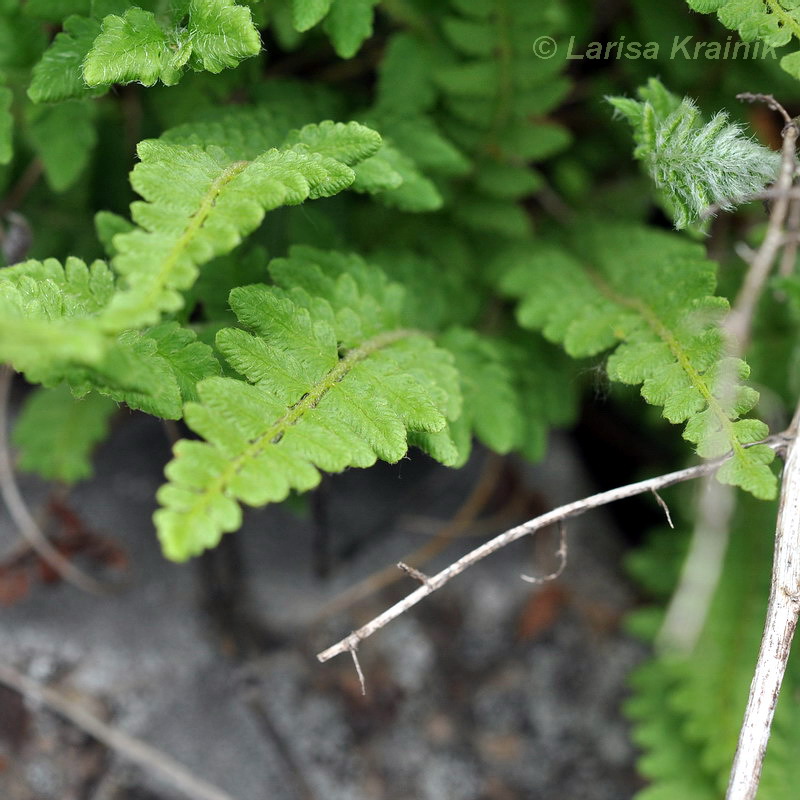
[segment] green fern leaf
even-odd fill
[[[30,382],[52,384],[60,382],[64,377],[62,366],[67,363],[98,364],[106,356],[108,341],[97,328],[94,317],[107,303],[114,292],[114,278],[107,265],[97,260],[89,267],[78,259],[70,258],[63,267],[53,258],[43,262],[29,261],[0,271],[0,360],[12,363],[15,369],[25,373]]]
[[[162,312],[179,310],[184,304],[180,291],[190,288],[197,276],[199,265],[238,246],[242,237],[256,228],[268,210],[338,193],[354,181],[354,172],[344,163],[312,151],[310,144],[300,143],[283,150],[272,149],[250,161],[235,161],[211,145],[206,152],[197,146],[179,146],[160,141],[146,141],[139,144],[140,161],[132,173],[132,185],[146,201],[132,204],[132,216],[140,228],[114,237],[113,243],[118,253],[113,264],[126,281],[128,289],[114,297],[104,315],[103,324],[114,331],[157,322]],[[351,162],[380,143],[377,136],[361,126],[328,127],[317,137],[319,145],[329,149],[338,146]],[[299,135],[312,138],[311,127]]]
[[[85,84],[82,73],[82,64],[100,31],[100,21],[75,15],[68,17],[64,22],[62,32],[58,33],[53,42],[33,69],[31,85],[28,90],[28,95],[35,103],[48,102],[60,102],[65,100],[100,95],[106,88],[92,89]]]
[[[293,23],[296,30],[302,32],[306,31],[318,24],[328,13],[331,7],[333,0],[293,0]]]
[[[117,234],[130,232],[135,226],[128,220],[120,215],[107,211],[100,211],[95,216],[94,220],[96,233],[108,257],[112,257],[116,255],[116,250],[113,245],[113,239]]]
[[[16,447],[20,449],[19,468],[33,472],[48,480],[56,480],[71,484],[92,475],[90,456],[95,445],[104,439],[108,431],[110,418],[117,409],[116,403],[95,393],[77,400],[64,385],[51,389],[38,389],[28,397],[14,426],[12,438]]]
[[[697,219],[702,212],[714,203],[728,211],[763,189],[766,184],[776,178],[781,156],[745,137],[739,126],[730,124],[725,113],[716,114],[710,122],[703,124],[697,106],[687,98],[678,103],[677,98],[667,99],[668,92],[652,78],[647,87],[639,91],[642,103],[625,98],[607,98],[617,111],[631,123],[637,145],[634,156],[643,162],[656,185],[660,189],[673,212],[676,228],[680,229]],[[654,95],[660,101],[655,105],[650,98]]]
[[[172,85],[178,82],[181,72],[191,53],[188,43],[177,36],[168,36],[158,23],[153,13],[134,6],[127,10],[123,16],[109,15],[103,19],[100,30],[83,62],[83,79],[89,87],[107,86],[113,83],[127,83],[138,81],[147,86],[153,86],[159,79],[166,85]]]
[[[800,10],[795,2],[784,0],[687,0],[689,7],[701,13],[716,13],[720,22],[728,28],[738,30],[744,42],[752,42],[758,39],[765,45],[774,48],[781,47],[789,43],[793,37],[800,38]],[[800,52],[795,52],[781,57],[781,67],[795,77],[800,77]]]
[[[153,13],[135,6],[131,7],[121,16],[110,14],[103,19],[100,31],[83,61],[83,80],[91,87],[138,81],[149,87],[159,81],[170,86],[178,82],[186,65],[215,73],[238,65],[241,60],[257,55],[261,49],[260,37],[252,21],[250,10],[229,0],[188,0],[186,28],[177,26],[184,8],[175,8],[169,25],[163,27]]]
[[[310,124],[287,134],[282,146],[290,147],[301,152],[315,153],[341,162],[349,166],[359,163],[372,156],[380,150],[382,139],[377,132],[356,122],[346,123],[326,121],[318,124]]]
[[[450,426],[451,430],[461,428],[462,434],[454,433],[454,441],[462,443],[459,448],[464,462],[469,453],[473,429],[477,438],[496,453],[507,453],[520,446],[524,424],[522,411],[511,371],[505,361],[501,344],[472,330],[461,328],[452,328],[439,338],[438,343],[452,353],[461,378],[461,389],[464,400],[464,412]]]
[[[96,261],[89,267],[77,259],[68,259],[64,267],[52,258],[44,262],[31,261],[3,270],[0,275],[0,359],[9,362],[31,381],[51,386],[66,380],[76,394],[83,395],[93,389],[116,400],[163,418],[181,418],[183,402],[194,398],[194,384],[202,378],[219,373],[219,365],[208,346],[196,341],[195,334],[172,322],[144,331],[127,330],[118,334],[104,331],[99,322],[115,294],[114,278],[106,264]]]
[[[756,420],[740,418],[757,403],[758,393],[738,383],[749,373],[742,361],[725,358],[725,342],[718,323],[727,306],[725,299],[713,296],[716,266],[704,258],[702,248],[675,236],[632,226],[588,225],[579,238],[580,260],[558,248],[543,247],[531,255],[529,262],[512,269],[503,280],[504,289],[523,298],[517,314],[521,325],[542,330],[547,339],[561,343],[572,357],[586,357],[616,347],[607,364],[610,378],[629,384],[642,384],[642,396],[649,402],[663,407],[663,415],[673,423],[686,422],[684,437],[695,444],[702,457],[716,457],[732,450],[733,458],[718,474],[719,480],[737,485],[762,498],[774,498],[777,480],[768,466],[775,454],[767,446],[744,447],[767,436],[767,426]]]
[[[31,107],[28,132],[35,149],[42,161],[45,175],[50,186],[56,192],[64,191],[76,181],[87,166],[97,138],[94,123],[95,106],[86,102],[70,101],[53,106]]]
[[[68,378],[71,386],[80,393],[93,389],[133,408],[164,419],[181,419],[184,402],[196,400],[196,385],[199,380],[220,374],[220,367],[209,346],[196,340],[196,333],[180,327],[176,322],[167,322],[143,332],[130,330],[122,333],[111,348],[103,362],[93,369],[82,372],[73,369]]]
[[[330,38],[336,52],[341,58],[348,59],[355,55],[365,40],[372,35],[373,26],[374,8],[380,0],[333,0],[333,4],[323,24],[324,29]]]
[[[403,456],[408,446],[408,430],[441,430],[447,423],[442,397],[458,397],[457,375],[446,352],[438,349],[429,338],[407,329],[386,330],[342,352],[332,320],[336,319],[334,310],[320,297],[312,304],[320,317],[314,316],[279,289],[256,285],[233,290],[230,303],[239,318],[253,333],[228,328],[218,333],[217,345],[232,367],[248,381],[214,377],[198,383],[199,403],[189,403],[184,411],[187,423],[207,441],[180,441],[166,472],[170,482],[158,492],[162,507],[154,516],[164,551],[172,559],[183,560],[217,544],[222,533],[237,529],[241,522],[240,502],[258,506],[284,499],[292,488],[303,492],[318,485],[321,470],[337,472],[349,466],[369,466],[378,458],[394,462]]]

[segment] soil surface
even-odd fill
[[[102,576],[124,575],[124,588],[100,600],[55,580],[33,562],[0,579],[0,658],[36,680],[48,684],[128,734],[151,744],[239,800],[624,800],[640,789],[627,725],[620,712],[628,674],[645,655],[642,646],[621,633],[621,619],[635,597],[621,573],[621,538],[604,512],[593,512],[569,524],[567,565],[558,580],[532,585],[519,577],[557,571],[558,530],[519,542],[482,562],[362,644],[359,653],[368,692],[363,697],[353,664],[347,654],[321,666],[313,655],[416,588],[408,575],[346,607],[341,594],[427,543],[459,512],[464,520],[445,549],[422,567],[429,574],[516,521],[592,492],[568,439],[554,438],[547,462],[535,468],[492,458],[480,450],[460,472],[437,467],[418,454],[397,464],[328,478],[318,496],[294,510],[278,507],[249,513],[245,527],[208,556],[180,566],[162,559],[150,520],[169,449],[162,426],[145,416],[126,413],[96,457],[97,475],[51,506],[50,525],[66,544],[73,541],[76,562]],[[98,743],[70,723],[0,687],[0,797],[4,800],[172,800],[186,796]],[[49,487],[23,476],[20,483],[33,509],[47,506]],[[0,515],[0,549],[6,554],[19,544],[9,519]]]

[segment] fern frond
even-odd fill
[[[75,393],[82,395],[93,389],[116,400],[163,418],[180,418],[184,401],[194,398],[194,384],[201,378],[219,373],[219,365],[208,346],[196,341],[195,334],[171,322],[143,331],[129,330],[119,333],[105,331],[100,321],[115,293],[114,277],[106,264],[97,260],[89,268],[81,260],[70,258],[63,267],[55,260],[31,261],[0,271],[0,360],[9,362],[30,381],[51,387],[66,380]]]
[[[128,7],[122,15],[110,14],[100,17],[75,15],[67,17],[59,34],[34,68],[28,95],[35,102],[54,102],[103,94],[111,84],[137,82],[150,86],[161,80],[166,86],[177,83],[186,68],[216,73],[236,66],[244,59],[257,55],[261,49],[260,36],[253,23],[250,10],[229,0],[189,0],[167,7],[162,17],[136,5]]]
[[[97,138],[94,122],[95,106],[88,102],[69,101],[57,105],[49,106],[31,107],[28,122],[28,132],[35,150],[41,159],[45,175],[50,186],[56,192],[64,191],[74,183],[87,166]]]
[[[293,22],[296,30],[302,32],[310,29],[324,20],[324,29],[330,38],[336,53],[342,58],[350,58],[356,54],[365,40],[371,36],[373,27],[374,8],[380,0],[293,0]]]
[[[114,267],[125,280],[126,289],[115,296],[104,313],[102,322],[110,331],[156,323],[163,312],[173,312],[183,307],[182,291],[191,287],[197,277],[199,265],[231,250],[261,222],[266,212],[282,205],[297,205],[305,200],[334,195],[354,182],[354,173],[346,163],[313,151],[312,146],[302,141],[283,149],[272,149],[250,161],[235,161],[216,147],[181,146],[152,140],[141,142],[138,149],[141,160],[132,173],[132,184],[145,201],[132,204],[132,215],[139,228],[114,236]],[[355,123],[319,127],[316,144],[325,150],[338,146],[340,154],[351,164],[379,146],[380,139],[374,132]],[[298,136],[312,137],[311,128],[306,128]]]
[[[96,261],[89,267],[78,259],[70,257],[63,266],[53,258],[43,262],[29,261],[0,271],[0,360],[11,363],[32,382],[51,384],[58,382],[64,377],[58,366],[64,363],[99,364],[107,352],[107,339],[98,328],[93,317],[105,307],[115,290],[113,274],[104,262]]]
[[[220,374],[220,366],[209,345],[197,340],[194,332],[181,327],[175,322],[168,322],[142,332],[133,330],[125,331],[117,337],[103,361],[95,367],[82,371],[74,368],[67,373],[67,379],[74,390],[81,394],[93,389],[131,407],[164,419],[181,419],[184,402],[196,399],[196,384],[200,379]]]
[[[188,5],[175,8],[167,25],[162,26],[152,12],[133,6],[121,16],[109,15],[103,19],[100,30],[83,62],[83,78],[90,87],[137,81],[150,86],[160,80],[166,85],[177,83],[185,66],[214,73],[236,66],[241,60],[259,54],[261,47],[260,37],[252,21],[250,10],[229,0],[189,0]],[[178,27],[179,20],[185,13],[187,17],[186,27]]]
[[[92,472],[90,457],[94,446],[107,436],[110,419],[118,406],[111,400],[94,393],[77,400],[64,384],[52,389],[37,389],[27,398],[13,429],[13,442],[20,451],[18,464],[21,469],[33,472],[48,480],[56,480],[71,484],[90,476]]]
[[[507,453],[521,446],[524,422],[520,400],[515,386],[512,373],[505,361],[501,343],[467,328],[452,328],[438,339],[439,344],[453,354],[460,377],[464,411],[449,427],[461,455],[461,461],[465,462],[470,452],[473,430],[477,438],[493,451],[500,453]]]
[[[789,43],[793,37],[800,38],[800,10],[795,3],[784,0],[687,0],[689,7],[701,13],[716,13],[719,21],[729,29],[738,30],[743,42],[752,42],[758,39],[766,45],[774,48],[781,47]],[[796,78],[800,78],[800,50],[781,57],[780,63],[782,68]]]
[[[100,21],[92,18],[74,15],[66,18],[62,31],[57,34],[53,42],[33,68],[31,85],[28,89],[28,95],[35,103],[48,102],[57,102],[103,94],[107,87],[91,88],[85,84],[82,73],[82,64],[93,43],[100,32]]]
[[[758,144],[744,135],[740,126],[729,123],[726,113],[718,113],[704,125],[694,101],[687,98],[676,104],[662,101],[668,92],[653,78],[646,89],[640,90],[641,102],[623,98],[607,98],[619,113],[632,125],[637,146],[633,156],[643,162],[656,185],[660,189],[673,212],[675,227],[681,229],[698,218],[702,211],[715,204],[725,210],[730,210],[764,188],[767,183],[776,178],[780,162],[780,155]],[[652,103],[651,96],[661,97],[662,103]]]
[[[373,332],[380,323],[373,319],[348,320],[321,297],[312,298],[300,288],[290,295],[279,289],[256,285],[233,290],[230,300],[235,313],[252,334],[239,329],[224,329],[218,334],[217,345],[231,366],[247,379],[213,378],[198,383],[199,402],[186,405],[185,421],[207,441],[179,441],[166,473],[170,481],[157,495],[163,507],[154,516],[164,550],[168,557],[181,561],[217,543],[223,532],[235,530],[241,524],[240,502],[258,506],[284,499],[292,488],[303,492],[318,485],[321,470],[335,473],[349,466],[369,466],[378,458],[394,462],[406,453],[409,430],[440,431],[447,423],[446,411],[460,406],[457,375],[449,355],[421,333],[401,328],[384,330],[343,349],[336,328],[348,336],[358,329]],[[292,300],[305,296],[314,314]]]
[[[762,498],[774,498],[777,480],[768,466],[775,454],[767,446],[744,447],[766,437],[768,430],[761,421],[740,418],[756,405],[758,393],[740,384],[749,372],[743,361],[725,357],[725,341],[718,323],[728,306],[724,298],[712,296],[715,285],[715,265],[705,259],[702,248],[673,235],[631,226],[589,224],[578,239],[580,259],[557,247],[543,247],[531,254],[529,262],[512,269],[503,280],[504,290],[523,298],[517,314],[521,326],[541,330],[547,339],[562,344],[571,357],[587,357],[615,347],[608,361],[609,377],[631,385],[642,384],[642,396],[652,404],[663,406],[665,418],[674,423],[685,422],[684,437],[695,444],[702,457],[717,457],[731,451],[734,457],[717,472],[720,481],[737,485]]]

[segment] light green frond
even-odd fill
[[[35,103],[48,102],[59,102],[70,99],[82,98],[104,93],[105,87],[91,89],[85,84],[82,73],[82,64],[94,41],[100,32],[100,20],[75,15],[67,18],[63,24],[63,30],[57,34],[53,42],[33,69],[31,85],[28,90],[28,95]]]
[[[13,443],[20,451],[18,464],[21,469],[33,472],[46,479],[73,483],[90,476],[92,472],[90,457],[93,447],[107,435],[110,418],[117,409],[116,403],[97,394],[90,394],[80,399],[75,398],[64,384],[52,389],[39,388],[28,396],[13,429]]]
[[[53,258],[45,261],[29,261],[0,271],[0,360],[9,362],[33,382],[52,384],[63,379],[63,365],[70,363],[97,364],[105,357],[109,341],[98,329],[94,317],[108,302],[114,291],[114,278],[106,263],[96,261],[89,267],[79,259],[71,258],[63,266]]]
[[[236,66],[241,60],[259,54],[261,47],[260,37],[252,21],[250,10],[229,0],[190,0],[186,8],[187,20],[185,28],[178,25],[184,12],[184,6],[176,7],[168,25],[163,25],[152,12],[132,5],[122,16],[110,14],[103,19],[100,30],[83,61],[82,69],[84,82],[91,87],[136,81],[148,86],[160,81],[167,85],[176,84],[186,66],[215,73]]]
[[[641,384],[644,399],[663,408],[663,415],[673,423],[686,423],[684,435],[705,458],[732,452],[733,458],[718,473],[719,480],[737,485],[762,498],[774,498],[777,480],[768,466],[775,454],[767,446],[744,447],[764,438],[768,432],[763,422],[740,418],[754,407],[759,397],[755,391],[740,384],[749,372],[740,360],[726,358],[724,338],[719,323],[727,308],[725,299],[711,295],[715,287],[715,265],[704,258],[703,248],[676,236],[642,228],[607,224],[588,225],[578,240],[579,258],[560,248],[544,246],[531,254],[529,262],[510,271],[503,280],[505,290],[522,298],[517,317],[523,326],[541,330],[547,339],[561,343],[572,357],[587,357],[615,348],[607,361],[610,378],[629,384]]]
[[[378,458],[395,462],[407,452],[409,431],[435,432],[445,428],[448,413],[461,411],[457,375],[450,356],[421,333],[401,328],[385,330],[344,349],[328,321],[335,315],[332,309],[320,319],[294,303],[283,290],[257,285],[233,290],[230,302],[240,320],[253,333],[227,328],[218,333],[217,345],[233,368],[247,379],[211,378],[198,383],[199,402],[186,405],[185,420],[206,441],[178,443],[166,473],[170,482],[158,492],[162,508],[154,517],[167,556],[180,561],[216,544],[222,533],[237,529],[241,520],[240,503],[258,506],[284,499],[291,489],[306,491],[320,482],[319,470],[338,472],[349,466],[369,466]],[[318,309],[327,301],[320,297],[314,308]]]
[[[125,290],[115,296],[103,316],[102,324],[115,330],[155,323],[163,312],[175,312],[183,306],[182,292],[190,288],[198,276],[198,266],[237,247],[243,237],[258,227],[268,210],[338,193],[353,182],[354,172],[345,163],[312,151],[302,142],[283,150],[272,149],[250,161],[234,161],[216,147],[183,146],[150,139],[139,144],[140,163],[135,167],[130,181],[145,201],[132,204],[132,215],[139,228],[115,236],[112,243],[117,252],[112,263],[125,282]],[[339,144],[344,152],[357,138],[362,144],[346,153],[350,161],[357,161],[357,152],[370,152],[364,141],[374,142],[375,134],[362,126],[338,128],[331,126],[329,142],[342,130],[350,145]],[[305,128],[308,137],[312,128]]]
[[[789,44],[793,38],[800,39],[800,9],[793,0],[687,0],[688,6],[699,13],[715,13],[722,24],[731,30],[737,30],[745,44],[757,41],[760,45],[776,48]],[[800,52],[796,51],[782,57],[780,63],[783,69],[795,77],[800,79]]]

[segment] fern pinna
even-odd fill
[[[762,499],[776,496],[776,478],[768,466],[775,453],[765,445],[746,447],[767,437],[767,426],[758,420],[740,417],[755,406],[759,393],[738,383],[750,373],[744,361],[725,357],[726,342],[719,324],[728,307],[726,299],[714,295],[716,265],[705,258],[703,248],[677,236],[640,227],[587,222],[574,240],[575,254],[562,247],[542,245],[530,253],[526,263],[515,266],[503,277],[503,287],[511,294],[523,296],[517,314],[521,325],[541,330],[548,339],[561,343],[573,357],[587,357],[615,347],[606,367],[610,378],[641,387],[644,400],[663,407],[663,415],[673,423],[685,422],[684,435],[703,457],[716,457],[732,451],[733,457],[717,473],[721,481],[741,486]]]

